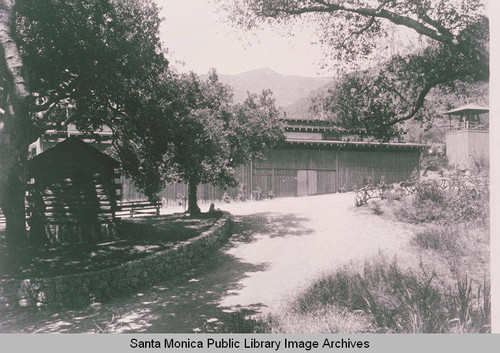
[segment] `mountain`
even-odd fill
[[[235,75],[219,75],[219,80],[224,83],[234,88],[234,97],[236,102],[242,102],[247,96],[247,92],[255,93],[259,93],[264,89],[271,89],[276,100],[276,104],[284,108],[294,105],[299,101],[306,98],[314,91],[334,81],[330,78],[308,77],[281,74],[267,68],[263,68],[249,71]]]

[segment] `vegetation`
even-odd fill
[[[264,23],[278,26],[302,20],[315,24],[318,37],[325,51],[327,64],[352,70],[350,63],[376,62],[377,66],[369,70],[345,74],[323,100],[323,111],[339,124],[349,130],[362,136],[369,135],[384,140],[399,134],[397,124],[412,119],[423,121],[430,116],[425,109],[426,97],[432,89],[444,87],[453,89],[457,83],[487,81],[489,77],[489,40],[488,19],[484,14],[484,5],[482,0],[393,1],[381,0],[373,1],[363,0],[335,1],[331,0],[287,1],[234,0],[220,4],[231,20],[245,29],[251,29]],[[404,48],[395,52],[389,49],[395,31],[414,35],[415,42],[421,42],[416,48]],[[380,52],[387,53],[385,57],[380,57]]]
[[[275,106],[271,91],[263,91],[260,95],[250,94],[243,103],[233,104],[231,89],[220,82],[215,71],[211,71],[205,80],[192,73],[183,76],[171,71],[160,85],[160,93],[156,93],[151,101],[153,106],[164,113],[154,114],[139,121],[124,121],[120,129],[127,138],[120,138],[115,145],[117,155],[127,173],[149,198],[155,198],[168,182],[183,182],[188,184],[188,213],[193,214],[201,213],[197,203],[197,187],[201,182],[224,187],[233,187],[237,184],[234,174],[235,168],[254,158],[259,158],[265,150],[280,142],[283,137],[283,122],[279,119],[280,113]]]
[[[140,217],[123,220],[118,224],[116,236],[109,241],[98,244],[64,244],[60,245],[26,249],[21,255],[12,252],[4,245],[0,243],[0,278],[21,278],[52,277],[102,269],[120,265],[129,261],[147,256],[156,252],[171,248],[175,244],[196,237],[211,227],[220,217],[220,211],[194,218],[183,215],[172,215],[146,218]]]
[[[436,181],[425,181],[417,183],[415,196],[407,198],[395,207],[399,208],[397,213],[400,219],[413,223],[422,223],[437,222],[445,226],[452,226],[458,223],[466,223],[470,226],[480,226],[487,227],[489,223],[489,181],[487,173],[483,171],[482,173],[468,176],[454,175],[449,182],[449,186],[445,188]]]
[[[0,0],[0,165],[0,204],[7,221],[6,231],[8,243],[17,246],[24,246],[27,241],[24,216],[24,199],[26,180],[26,166],[29,144],[35,141],[45,130],[61,128],[71,122],[84,131],[94,131],[105,123],[114,129],[125,119],[138,120],[150,112],[139,109],[147,103],[148,92],[155,91],[154,84],[157,76],[166,69],[167,65],[159,39],[160,12],[151,0],[63,0]],[[74,111],[69,117],[66,113],[69,106]]]
[[[158,8],[152,0],[71,0],[67,1],[55,0],[1,0],[0,5],[0,163],[0,206],[6,218],[6,240],[15,248],[24,249],[28,242],[25,226],[24,199],[27,175],[28,146],[49,129],[63,129],[71,122],[81,131],[92,134],[106,124],[113,132],[113,154],[121,163],[123,170],[150,199],[158,199],[158,193],[167,182],[183,181],[189,184],[188,209],[193,215],[200,212],[196,198],[196,187],[200,183],[234,186],[233,169],[251,158],[259,156],[262,151],[280,139],[281,131],[274,102],[269,91],[249,96],[245,102],[233,106],[231,91],[219,82],[214,71],[205,81],[193,74],[180,75],[170,69],[159,36],[160,17]]]
[[[399,217],[400,221],[414,223],[415,234],[411,241],[413,254],[399,255],[390,260],[382,253],[375,257],[365,260],[364,264],[354,262],[321,277],[277,312],[249,321],[257,330],[265,328],[267,332],[310,333],[353,333],[376,332],[413,333],[490,333],[491,305],[489,267],[489,185],[487,172],[468,175],[454,175],[448,187],[433,181],[422,181],[417,184],[415,194],[402,197],[399,202],[395,198],[372,202],[371,212],[384,217]]]

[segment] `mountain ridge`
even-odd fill
[[[307,98],[314,91],[333,82],[333,78],[319,77],[312,77],[282,74],[268,68],[260,68],[233,75],[222,74],[218,74],[220,82],[233,87],[234,98],[236,102],[242,102],[247,96],[247,92],[259,94],[265,89],[270,89],[273,93],[277,106],[284,108],[292,106],[302,99]]]

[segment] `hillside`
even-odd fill
[[[293,105],[302,100],[307,98],[312,92],[332,82],[332,78],[310,77],[306,77],[280,74],[270,69],[265,68],[249,71],[235,75],[219,75],[220,81],[234,88],[234,93],[235,101],[240,102],[246,98],[248,92],[255,93],[259,93],[264,89],[272,89],[277,105],[283,108]]]
[[[328,95],[328,89],[334,86],[336,81],[332,78],[306,77],[280,74],[270,69],[265,68],[249,71],[235,75],[219,75],[220,81],[232,87],[234,91],[235,101],[240,102],[246,98],[248,92],[259,93],[264,89],[272,89],[277,105],[282,108],[288,117],[295,118],[321,119],[322,117],[312,114],[309,109],[313,98]],[[429,93],[425,105],[429,112],[434,112],[431,123],[422,123],[412,120],[402,124],[406,133],[404,139],[408,142],[437,143],[443,143],[446,121],[441,113],[454,107],[458,107],[470,103],[488,106],[488,82],[480,82],[472,84],[461,84],[456,92],[451,93],[444,90],[434,89]]]

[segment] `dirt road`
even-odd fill
[[[140,293],[101,304],[96,304],[83,310],[69,310],[58,312],[37,311],[33,312],[12,313],[0,319],[0,332],[188,332],[209,331],[229,317],[229,313],[241,308],[248,308],[257,312],[274,310],[318,276],[351,260],[362,259],[383,250],[389,254],[404,251],[412,234],[399,223],[388,221],[369,212],[354,208],[354,194],[349,193],[297,198],[287,198],[241,203],[215,205],[234,214],[234,235],[224,247],[207,259],[202,260],[191,270],[173,280],[168,280]]]

